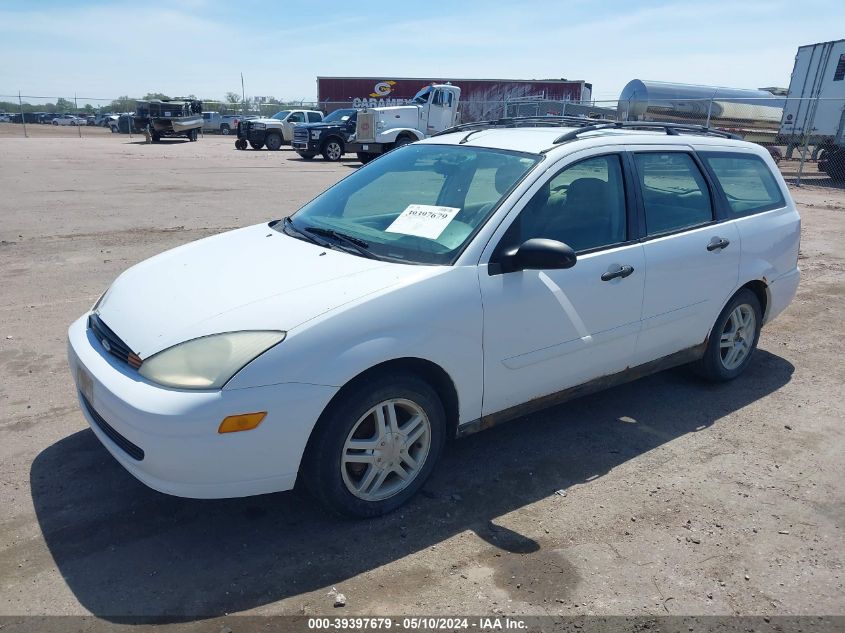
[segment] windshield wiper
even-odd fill
[[[359,238],[353,237],[337,231],[333,229],[318,227],[305,227],[304,231],[310,233],[331,238],[341,243],[346,245],[354,250],[359,254],[365,257],[373,259],[380,259],[369,250],[369,244],[365,241]]]
[[[310,242],[326,248],[332,249],[333,247],[331,243],[325,240],[317,239],[313,236],[306,233],[295,226],[290,217],[285,217],[283,224],[284,228]]]

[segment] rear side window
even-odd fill
[[[308,118],[309,122],[319,122],[323,119],[322,118],[320,114],[316,112],[308,112]]]
[[[701,157],[710,169],[726,195],[731,214],[736,218],[785,206],[784,198],[775,178],[764,161],[755,155],[722,153],[702,153]]]
[[[647,235],[655,235],[680,230],[708,223],[713,219],[711,199],[707,184],[697,165],[690,155],[682,152],[645,152],[635,154],[635,158],[643,196]]]

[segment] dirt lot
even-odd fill
[[[115,622],[142,615],[207,618],[229,614],[444,614],[845,614],[845,429],[843,344],[845,300],[845,192],[825,182],[792,190],[803,214],[802,281],[797,301],[762,334],[759,351],[745,375],[730,385],[708,386],[677,369],[514,422],[453,444],[422,495],[402,511],[372,522],[350,522],[327,517],[307,500],[290,493],[227,501],[190,501],[158,494],[137,483],[101,447],[78,410],[65,359],[65,330],[126,267],[170,247],[220,231],[284,215],[359,165],[301,161],[291,152],[237,152],[227,136],[151,145],[90,129],[84,138],[47,128],[25,140],[0,123],[0,279],[4,297],[0,319],[0,614],[91,614]],[[332,609],[331,587],[348,596],[345,610]]]

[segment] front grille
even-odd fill
[[[146,455],[143,450],[123,436],[107,423],[93,407],[84,395],[80,391],[80,397],[86,410],[98,428],[113,442],[131,457],[137,461],[142,461]]]
[[[376,113],[372,111],[363,111],[358,113],[356,125],[356,142],[375,142]]]
[[[134,352],[103,322],[97,314],[91,314],[88,321],[88,325],[102,346],[112,355],[136,369],[141,366],[142,361],[138,355]]]
[[[298,126],[294,126],[293,137],[294,142],[303,143],[307,144],[309,136],[309,130],[306,128],[302,128]]]

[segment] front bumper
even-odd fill
[[[377,154],[384,153],[385,149],[385,144],[379,143],[367,143],[354,142],[346,144],[346,151],[350,153],[370,153]]]
[[[263,144],[266,139],[267,132],[266,128],[256,129],[249,125],[239,124],[237,132],[237,137],[255,144]]]
[[[296,151],[306,153],[313,153],[315,154],[320,153],[320,140],[314,140],[309,138],[308,142],[299,141],[295,139],[292,143],[292,148]]]
[[[221,498],[246,496],[292,489],[311,429],[336,391],[336,387],[285,383],[254,388],[195,391],[166,389],[146,381],[134,370],[106,352],[88,329],[87,314],[72,324],[68,332],[68,358],[83,414],[97,437],[121,465],[145,485],[164,493],[189,498]],[[254,430],[223,434],[217,432],[220,422],[227,416],[266,410],[268,416]],[[83,390],[91,395],[87,400],[83,395]]]

